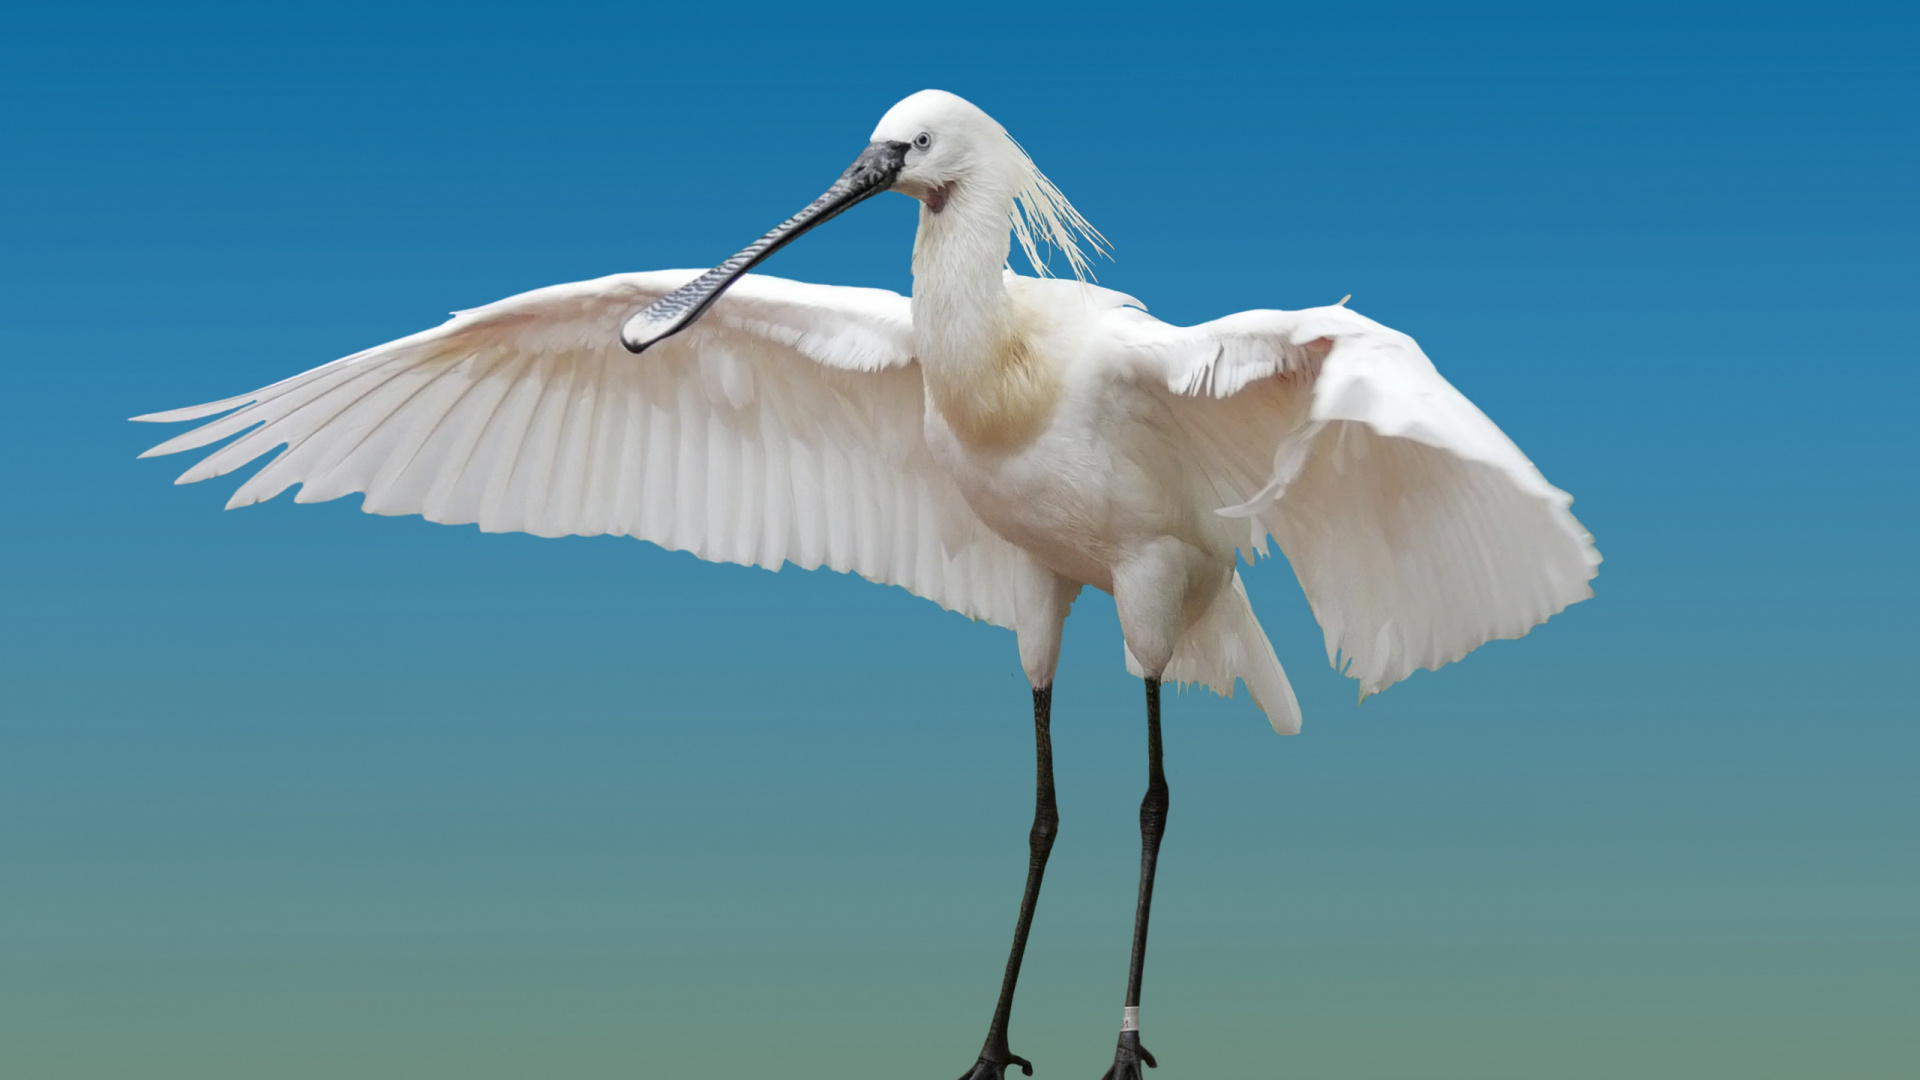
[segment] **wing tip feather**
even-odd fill
[[[151,423],[175,423],[204,418],[231,411],[255,402],[258,395],[249,394],[203,404],[133,416],[128,418],[128,422]]]

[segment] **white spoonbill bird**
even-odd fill
[[[900,586],[952,610],[1013,630],[1033,693],[1038,779],[1028,876],[997,1006],[971,1079],[999,1080],[1010,1063],[1032,1071],[1008,1046],[1008,1020],[1027,935],[1057,825],[1049,731],[1051,687],[1068,607],[1084,585],[1114,596],[1131,672],[1145,679],[1149,786],[1141,807],[1142,868],[1122,1026],[1109,1080],[1134,1080],[1154,1059],[1140,1043],[1138,1009],[1155,865],[1168,808],[1160,725],[1161,682],[1200,683],[1226,695],[1240,679],[1280,734],[1299,730],[1298,703],[1245,594],[1235,563],[1278,540],[1324,630],[1328,656],[1369,694],[1498,638],[1516,638],[1590,592],[1600,558],[1569,503],[1493,423],[1440,376],[1412,339],[1342,306],[1245,312],[1188,328],[1158,322],[1133,298],[1085,283],[1086,257],[1104,242],[995,120],[956,95],[928,89],[885,113],[865,150],[822,197],[715,269],[617,275],[523,293],[241,396],[136,420],[212,420],[147,452],[166,455],[238,436],[179,477],[182,484],[224,474],[284,446],[227,504],[258,503],[300,483],[299,503],[364,493],[364,511],[546,536],[624,534],[717,562],[833,569]],[[877,289],[808,285],[746,272],[789,241],[868,197],[890,189],[921,201],[910,299]],[[1063,252],[1078,280],[1046,280],[1041,244]],[[1006,270],[1012,235],[1042,277]]]

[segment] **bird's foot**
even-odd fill
[[[998,1045],[990,1044],[982,1050],[980,1058],[970,1070],[961,1076],[958,1080],[1004,1080],[1008,1065],[1017,1065],[1023,1074],[1031,1076],[1033,1072],[1032,1065],[1028,1060],[1013,1054],[1003,1039]]]
[[[1157,1068],[1157,1062],[1152,1054],[1141,1044],[1138,1031],[1128,1029],[1120,1034],[1114,1062],[1101,1080],[1142,1080],[1142,1063],[1151,1068]]]

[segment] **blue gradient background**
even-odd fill
[[[1894,6],[1090,8],[511,6],[15,6],[0,18],[0,322],[7,328],[0,447],[0,1075],[13,1078],[952,1076],[973,1059],[990,1010],[1023,872],[1032,783],[1027,699],[1010,635],[847,577],[714,566],[623,539],[536,540],[357,514],[357,500],[220,513],[234,480],[170,488],[185,460],[133,461],[166,433],[122,418],[240,392],[518,290],[620,270],[710,264],[811,198],[850,160],[889,103],[927,85],[962,92],[1002,120],[1118,249],[1101,277],[1175,322],[1339,299],[1406,331],[1578,501],[1606,556],[1595,601],[1356,707],[1283,563],[1248,582],[1307,713],[1306,734],[1279,740],[1245,699],[1173,698],[1166,753],[1173,794],[1142,1025],[1169,1078],[1899,1077],[1920,1070],[1920,824],[1913,697],[1920,74],[1913,18]],[[1142,722],[1108,599],[1089,593],[1070,622],[1055,719],[1063,827],[1037,923],[1013,1039],[1046,1078],[1098,1076],[1117,1024],[1136,869]],[[786,277],[907,289],[913,205],[891,197],[864,206],[774,260]]]

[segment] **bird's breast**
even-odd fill
[[[1062,389],[1031,436],[1008,448],[973,439],[945,412],[930,407],[925,418],[927,444],[977,516],[992,530],[1070,580],[1109,589],[1113,571],[1134,547],[1155,537],[1188,533],[1189,502],[1175,488],[1178,452],[1141,437],[1130,411],[1110,393],[1075,392]]]
[[[990,355],[962,364],[927,364],[926,377],[929,410],[938,414],[953,437],[970,449],[990,453],[1009,453],[1034,442],[1049,425],[1065,394],[1061,373],[1022,335],[1011,335],[994,345]]]

